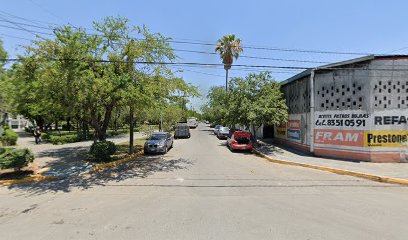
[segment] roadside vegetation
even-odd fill
[[[4,126],[3,127],[3,132],[0,136],[0,141],[2,146],[13,146],[17,144],[18,136],[17,134],[6,125]]]
[[[181,112],[182,102],[188,97],[197,95],[196,88],[175,76],[171,69],[159,64],[145,64],[141,62],[151,62],[174,61],[176,57],[166,38],[158,33],[151,33],[147,27],[130,25],[128,19],[109,17],[100,22],[94,22],[92,33],[85,29],[66,26],[56,28],[53,37],[48,40],[40,39],[25,47],[25,54],[19,57],[18,61],[7,71],[7,77],[4,83],[7,87],[7,95],[8,103],[15,112],[31,119],[42,129],[57,128],[61,126],[68,131],[75,129],[85,135],[91,135],[97,141],[104,141],[108,135],[108,129],[117,129],[127,125],[132,128],[136,122],[142,122],[148,120],[155,122],[159,121],[160,113],[170,107]],[[181,113],[174,117],[181,118]]]
[[[0,61],[0,112],[9,112],[22,115],[30,120],[43,130],[42,138],[53,144],[61,144],[92,139],[95,143],[90,152],[97,160],[104,154],[113,155],[112,144],[106,142],[107,137],[120,134],[129,133],[128,152],[134,152],[133,132],[138,131],[152,132],[158,128],[171,131],[176,123],[191,115],[192,111],[187,109],[188,98],[198,96],[197,88],[176,76],[172,69],[156,62],[174,62],[177,57],[169,43],[168,38],[159,33],[153,33],[145,26],[131,25],[128,19],[120,17],[108,17],[101,21],[95,21],[92,29],[79,28],[68,25],[55,28],[53,35],[46,39],[39,37],[24,48],[24,53],[18,56],[17,61],[5,68],[5,61]],[[15,145],[17,135],[11,130],[5,130],[1,138],[2,145]],[[0,40],[0,58],[7,58],[7,54]],[[147,129],[140,129],[146,123],[154,126]],[[7,149],[7,159],[12,157]],[[0,119],[1,126],[4,119]]]
[[[212,123],[234,127],[237,125],[250,128],[254,134],[263,124],[277,125],[283,122],[287,121],[288,115],[286,103],[283,94],[280,90],[280,84],[275,81],[269,72],[252,73],[244,78],[232,78],[228,84],[228,92],[221,86],[215,86],[211,88],[207,96],[208,102],[202,108],[203,118],[208,120]]]

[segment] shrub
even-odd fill
[[[3,145],[7,146],[11,146],[16,145],[18,137],[18,135],[12,130],[8,128],[5,128],[5,130],[1,136],[0,137],[0,141],[1,141]]]
[[[18,149],[8,148],[6,149],[0,150],[0,169],[12,169],[19,170],[27,165],[34,160],[34,156],[32,152],[28,149]]]
[[[43,132],[41,135],[41,139],[48,141],[50,140],[51,136],[50,134]]]
[[[94,161],[107,161],[111,160],[111,155],[112,155],[116,152],[117,148],[115,144],[113,142],[107,141],[100,141],[102,142],[97,142],[93,144],[92,145],[89,153],[90,155]]]
[[[72,143],[81,141],[81,140],[80,136],[76,135],[66,135],[60,136],[46,135],[47,141],[51,142],[52,144],[57,145],[68,143]],[[44,137],[43,139],[45,139]]]

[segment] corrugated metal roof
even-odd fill
[[[362,57],[348,60],[334,63],[320,66],[318,67],[308,69],[285,80],[281,82],[281,85],[285,85],[293,81],[295,81],[308,76],[310,75],[312,70],[322,70],[326,69],[330,70],[330,68],[332,68],[339,67],[356,63],[361,62],[370,61],[377,58],[407,58],[408,60],[408,55],[370,55]]]

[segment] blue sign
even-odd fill
[[[287,137],[290,139],[294,140],[298,140],[302,139],[300,137],[300,130],[296,130],[288,129],[287,132]]]

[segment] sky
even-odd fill
[[[408,54],[408,18],[406,12],[408,1],[370,1],[366,0],[320,1],[315,0],[303,1],[286,0],[276,1],[271,0],[233,1],[209,0],[203,1],[181,0],[164,1],[152,0],[147,1],[129,0],[58,0],[15,0],[11,1],[2,1],[0,12],[0,37],[11,58],[22,52],[21,45],[29,44],[28,39],[35,39],[35,35],[14,25],[9,21],[45,27],[68,24],[92,29],[92,21],[99,21],[108,16],[119,16],[128,18],[133,25],[145,25],[153,32],[158,32],[177,41],[207,43],[207,45],[198,44],[172,43],[174,49],[214,53],[215,45],[210,45],[226,34],[234,34],[241,39],[244,50],[241,57],[233,64],[291,67],[312,67],[363,56],[364,53],[385,54]],[[225,85],[225,72],[222,67],[178,67],[173,70],[183,70],[176,74],[198,87],[203,98],[191,99],[191,106],[197,109],[205,102],[205,96],[210,86]],[[178,62],[222,63],[218,55],[176,51]],[[283,81],[302,70],[295,70],[274,68],[270,70],[277,81]],[[250,73],[265,70],[260,68],[248,68],[233,66],[229,77],[244,77]],[[25,29],[47,32],[51,31],[25,25]]]

